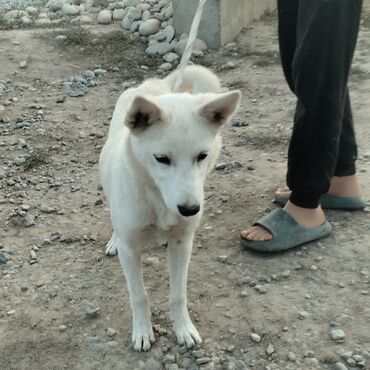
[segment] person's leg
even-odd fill
[[[354,129],[353,126],[353,120],[349,95],[348,88],[346,90],[344,110],[342,125],[342,130],[340,139],[338,156],[334,174],[331,180],[328,194],[343,197],[359,197],[362,193],[361,188],[356,173],[356,168],[355,163],[357,159],[357,148]],[[289,197],[291,192],[289,188],[285,187],[280,189],[275,193],[276,197]]]
[[[339,143],[341,135],[347,84],[349,72],[357,37],[362,1],[358,0],[327,1],[317,0],[300,0],[299,5],[296,49],[292,66],[294,89],[298,99],[293,132],[288,155],[288,169],[287,180],[288,186],[292,189],[291,200],[284,208],[297,222],[306,227],[312,227],[321,223],[326,219],[319,205],[320,195],[328,191],[338,158]],[[254,227],[240,234],[245,238],[251,240],[266,240],[271,239],[271,235],[259,227]]]
[[[300,0],[293,1],[291,0],[278,0],[278,33],[280,57],[282,67],[287,83],[294,94],[295,91],[292,70],[292,65],[295,53],[297,40],[296,38],[298,9]]]

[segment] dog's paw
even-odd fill
[[[197,330],[194,325],[190,322],[190,323],[179,326],[175,331],[177,338],[178,343],[181,345],[186,345],[187,348],[191,348],[198,344],[202,343],[202,340]]]
[[[113,236],[109,241],[106,246],[105,253],[106,255],[113,256],[117,254],[117,249],[114,242],[113,241]]]
[[[137,351],[147,351],[151,348],[151,344],[155,342],[154,334],[152,329],[151,322],[149,325],[145,326],[143,325],[139,327],[133,329],[132,341],[134,349]]]

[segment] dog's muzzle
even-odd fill
[[[190,205],[192,206],[184,205],[178,205],[178,209],[181,215],[187,217],[196,215],[199,211],[200,209],[200,205]]]

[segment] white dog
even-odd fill
[[[133,314],[133,330],[132,339],[135,350],[148,350],[154,340],[147,294],[143,283],[140,260],[142,248],[147,242],[166,241],[168,245],[170,284],[170,310],[178,342],[189,347],[201,342],[200,335],[190,319],[187,307],[186,291],[188,264],[190,259],[194,234],[200,219],[203,207],[204,181],[218,154],[221,145],[220,128],[232,115],[238,107],[241,95],[239,91],[220,93],[221,88],[217,77],[205,67],[190,66],[186,68],[180,93],[172,93],[177,71],[162,80],[156,79],[148,80],[138,87],[129,89],[120,96],[114,111],[107,141],[100,156],[100,172],[103,187],[109,203],[113,232],[112,237],[107,245],[106,254],[112,255],[117,251],[127,282]]]

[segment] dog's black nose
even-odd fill
[[[196,205],[192,205],[191,206],[185,205],[178,205],[178,209],[181,215],[185,216],[186,217],[192,216],[198,213],[200,209],[200,205]]]

